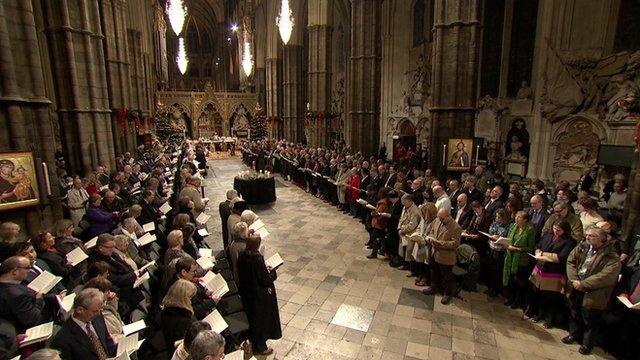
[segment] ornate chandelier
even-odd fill
[[[187,9],[182,0],[168,0],[166,6],[166,10],[165,10],[172,28],[177,37],[179,36],[183,28],[183,27],[187,13]]]
[[[251,46],[249,40],[245,39],[244,44],[243,54],[242,65],[244,71],[247,77],[251,76],[253,65],[253,63],[251,51]]]
[[[178,40],[178,50],[176,60],[178,67],[180,71],[183,76],[185,74],[188,66],[189,61],[186,52],[186,48],[184,38],[180,37]]]
[[[291,36],[293,30],[294,22],[288,0],[281,0],[281,6],[280,13],[278,17],[276,17],[276,23],[279,28],[280,35],[282,40],[285,45],[287,44]]]

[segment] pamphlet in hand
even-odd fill
[[[209,220],[211,216],[203,212],[196,218],[196,222],[199,224],[204,225]]]
[[[261,240],[265,240],[270,234],[266,228],[267,227],[263,227],[259,229],[253,234],[256,234],[260,236]]]
[[[215,274],[209,270],[200,280],[203,286],[213,293],[214,296],[220,298],[230,291],[227,283],[225,279],[223,278],[221,274]]]
[[[215,264],[214,263],[210,257],[201,257],[197,259],[196,262],[201,268],[205,270],[209,270],[213,268]]]
[[[199,251],[199,255],[202,257],[211,258],[213,257],[213,250],[208,248],[201,248],[197,251]]]
[[[88,249],[89,249],[97,245],[97,243],[98,237],[96,236],[85,243],[85,248]]]
[[[357,198],[356,202],[364,206],[366,206],[368,204],[366,200],[364,199],[360,199],[362,198],[358,199]]]
[[[46,270],[28,284],[27,287],[38,293],[46,294],[59,282],[62,280],[62,277],[56,276]]]
[[[144,273],[144,274],[137,279],[136,280],[133,286],[133,288],[137,288],[145,282],[149,280],[150,278],[150,274],[147,272]]]
[[[56,295],[56,299],[60,307],[60,308],[65,315],[69,312],[70,312],[73,306],[73,303],[76,296],[76,293],[66,294],[63,299],[58,295]]]
[[[623,304],[627,307],[633,310],[640,310],[640,302],[633,305],[629,299],[627,294],[622,294],[618,296],[617,295],[617,299]]]
[[[275,269],[284,263],[283,259],[282,258],[279,254],[280,253],[275,253],[275,254],[271,256],[267,259],[265,260],[265,264],[266,266],[272,268],[270,269]]]
[[[128,336],[118,342],[117,353],[119,357],[124,353],[129,355],[138,350],[140,346],[144,340],[139,340],[138,332]]]
[[[244,351],[241,349],[240,349],[228,354],[225,355],[225,360],[244,360]]]
[[[205,197],[201,199],[203,203],[207,203],[209,202],[209,198],[207,197]]]
[[[67,254],[66,257],[67,261],[73,266],[75,266],[79,264],[89,257],[88,256],[80,247],[76,247],[76,248]]]
[[[161,205],[159,209],[163,214],[167,214],[172,208],[169,204],[169,202],[167,201],[162,206]]]
[[[25,333],[25,337],[20,344],[20,347],[23,347],[32,344],[47,340],[52,336],[53,328],[53,322],[49,322],[44,324],[40,325],[27,329]]]
[[[154,260],[150,262],[143,266],[138,269],[140,273],[142,273],[148,270],[150,267],[155,265],[156,261]]]
[[[372,211],[376,210],[376,207],[370,204],[368,204],[367,203],[366,208]]]
[[[152,233],[145,233],[143,236],[133,242],[139,247],[141,247],[146,245],[157,240],[157,238],[156,236],[151,234]]]
[[[499,237],[495,242],[497,244],[505,247],[505,248],[509,246],[510,244],[510,240],[507,238],[503,237]]]
[[[547,262],[553,262],[553,260],[545,256],[541,256],[529,253],[526,254],[532,257],[538,261]]]
[[[149,232],[155,230],[155,226],[154,222],[150,222],[143,225],[143,231],[145,232]]]
[[[250,225],[248,229],[251,230],[257,231],[258,230],[261,228],[262,228],[266,225],[261,221],[263,220],[257,219]]]
[[[202,320],[210,324],[212,328],[212,330],[218,333],[220,333],[226,329],[228,328],[228,324],[226,322],[217,310],[215,310],[212,312],[206,317]]]
[[[123,325],[122,330],[124,335],[127,336],[129,335],[140,331],[147,327],[147,326],[144,320],[143,319],[127,325]]]
[[[205,237],[209,235],[209,234],[206,228],[203,228],[198,230],[198,234],[203,237]]]
[[[478,231],[479,233],[488,237],[488,238],[492,238],[495,236],[488,233],[482,231]]]

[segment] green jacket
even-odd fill
[[[511,277],[517,273],[519,268],[529,265],[529,256],[526,254],[533,251],[535,246],[535,233],[531,224],[527,222],[524,226],[522,231],[518,233],[516,224],[512,224],[509,230],[508,237],[510,240],[510,244],[521,249],[521,251],[517,252],[505,251],[505,257],[503,271],[503,284],[508,286]]]
[[[613,291],[617,283],[621,267],[619,256],[614,250],[613,242],[609,241],[593,255],[592,263],[586,274],[586,278],[580,281],[586,289],[582,305],[586,308],[603,310],[607,308]],[[574,248],[568,257],[566,266],[568,281],[568,286],[574,291],[578,291],[571,287],[572,280],[580,280],[578,274],[580,268],[586,259],[586,255],[589,250],[590,245],[586,240]]]

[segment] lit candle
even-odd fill
[[[442,166],[446,166],[446,151],[447,145],[445,144],[443,145],[442,162]]]
[[[44,162],[42,162],[42,166],[44,174],[45,180],[45,185],[48,197],[52,195],[51,190],[50,181],[49,177],[47,164]]]
[[[478,163],[479,155],[479,151],[480,147],[478,144],[476,148],[475,160],[476,166]]]

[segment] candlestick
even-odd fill
[[[476,165],[478,165],[479,153],[480,145],[477,145],[476,149],[475,160]]]
[[[446,166],[446,150],[447,146],[445,143],[443,146],[442,162],[442,166]]]
[[[52,194],[51,190],[50,181],[49,177],[47,164],[44,162],[42,162],[42,166],[44,174],[45,180],[45,185],[48,197],[49,196],[53,195]]]

